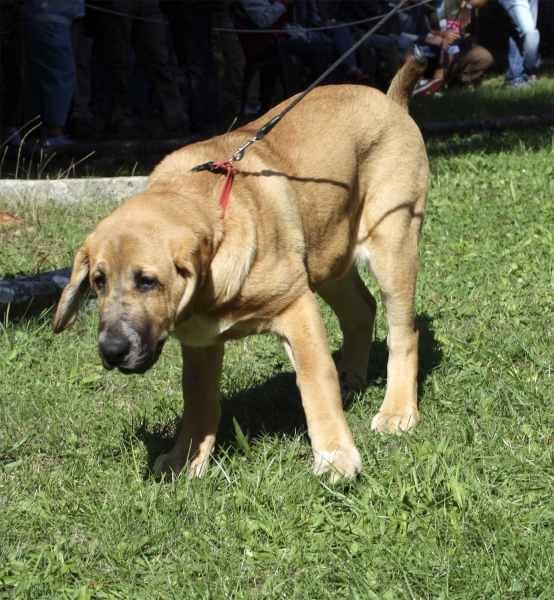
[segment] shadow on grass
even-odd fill
[[[222,403],[222,415],[218,433],[216,452],[222,450],[227,454],[233,454],[238,446],[233,419],[237,421],[241,429],[251,442],[260,439],[266,435],[293,436],[299,434],[306,435],[306,423],[294,372],[282,372],[282,365],[278,365],[274,374],[267,381],[254,383],[245,389],[238,389],[225,397]],[[148,470],[144,477],[150,477],[150,469],[158,455],[171,450],[177,433],[181,428],[182,420],[180,414],[162,423],[152,424],[145,419],[133,424],[123,435],[125,443],[136,438],[145,444],[148,454]],[[427,378],[442,362],[442,352],[435,337],[432,319],[425,313],[416,317],[416,324],[420,333],[419,342],[419,363],[418,386],[420,399]],[[367,376],[367,387],[376,386],[380,388],[386,388],[386,369],[388,354],[385,339],[373,342]],[[355,394],[347,403],[346,408],[360,399],[363,394]],[[340,351],[332,354],[336,363],[340,357]],[[373,413],[368,415],[368,420],[372,417]]]
[[[488,131],[477,133],[455,134],[439,138],[427,137],[426,146],[429,159],[455,157],[465,154],[480,155],[478,154],[492,155],[500,153],[516,153],[526,151],[536,152],[551,146],[554,127],[532,127],[525,130]]]

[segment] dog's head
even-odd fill
[[[100,314],[99,327],[99,351],[104,367],[108,369],[118,368],[122,373],[144,373],[156,362],[169,333],[176,324],[190,316],[195,296],[203,282],[211,259],[212,245],[208,229],[200,223],[187,227],[174,214],[170,217],[150,204],[129,201],[101,222],[84,243],[75,257],[71,279],[60,298],[53,324],[55,333],[63,331],[74,322],[81,300],[88,289],[92,288],[97,294]]]

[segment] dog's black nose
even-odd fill
[[[105,366],[112,367],[119,365],[125,358],[128,354],[131,348],[131,344],[129,340],[122,336],[114,336],[99,343],[99,348],[101,356],[104,362]]]

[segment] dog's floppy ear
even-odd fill
[[[190,246],[188,246],[188,252],[183,248],[174,254],[174,260],[178,273],[185,281],[185,288],[178,305],[175,314],[175,324],[177,324],[190,316],[193,308],[193,300],[196,293],[202,286],[206,277],[211,259],[211,244],[207,239],[198,244],[196,250],[190,252]]]
[[[75,258],[71,278],[69,283],[64,290],[59,302],[54,319],[53,326],[55,333],[60,333],[72,324],[76,317],[80,303],[85,293],[90,287],[88,278],[89,272],[89,259],[87,247],[85,243],[80,249]]]

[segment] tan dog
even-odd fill
[[[237,167],[226,216],[222,218],[219,200],[225,175],[206,171],[190,172],[199,163],[225,160],[285,105],[242,129],[173,152],[153,171],[146,192],[130,199],[99,224],[76,254],[71,280],[62,295],[53,323],[58,333],[74,322],[81,298],[90,285],[99,296],[99,349],[105,368],[142,374],[155,363],[170,333],[182,343],[184,411],[183,428],[171,453],[158,457],[153,470],[159,475],[170,470],[178,474],[189,459],[191,475],[202,475],[213,449],[220,417],[219,388],[225,341],[268,331],[279,336],[295,368],[313,451],[316,474],[329,474],[331,481],[352,477],[361,470],[361,459],[343,413],[339,381],[314,293],[318,292],[337,314],[344,337],[344,348],[338,368],[341,380],[352,388],[363,386],[369,356],[376,303],[359,276],[354,262],[368,262],[376,278],[386,309],[389,331],[388,385],[384,402],[372,422],[372,430],[395,433],[415,428],[419,420],[417,404],[418,334],[414,327],[413,309],[418,263],[418,242],[428,183],[428,162],[420,131],[407,113],[408,100],[424,66],[413,57],[396,77],[387,96],[372,88],[346,85],[316,88],[263,139],[250,147]]]

